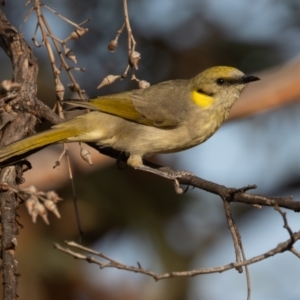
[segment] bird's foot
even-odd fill
[[[190,172],[186,171],[174,171],[167,167],[163,167],[158,169],[152,168],[148,166],[143,165],[137,166],[134,168],[136,169],[152,173],[160,176],[174,181],[174,185],[175,191],[178,194],[182,194],[184,193],[189,189],[187,188],[183,190],[180,186],[180,184],[178,180],[179,179],[185,176],[194,176],[194,174]]]
[[[178,194],[183,194],[187,192],[188,188],[188,186],[184,189],[182,189],[178,180],[179,179],[185,176],[194,176],[194,174],[190,172],[186,171],[174,171],[168,168],[167,169],[165,172],[166,172],[166,176],[162,176],[164,177],[173,180],[174,184],[175,192]]]

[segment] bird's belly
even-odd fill
[[[129,124],[124,125],[120,128],[112,135],[108,136],[104,139],[101,139],[100,144],[103,146],[108,146],[132,154],[148,155],[158,153],[168,153],[181,151],[194,146],[202,142],[203,138],[195,137],[191,136],[186,128],[164,129],[142,125],[134,123],[128,122]]]
[[[106,120],[102,123],[104,135],[98,140],[98,145],[110,147],[132,154],[137,154],[141,156],[149,155],[159,153],[168,153],[181,151],[193,147],[206,141],[220,126],[224,118],[221,119],[219,114],[217,119],[211,114],[207,114],[205,117],[202,113],[201,118],[196,119],[192,122],[188,123],[192,125],[183,124],[177,127],[169,129],[148,126],[132,122],[113,116],[105,115]]]

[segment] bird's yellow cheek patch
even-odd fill
[[[206,95],[202,93],[196,92],[198,91],[193,91],[191,94],[192,100],[193,100],[195,104],[199,105],[201,107],[206,108],[210,106],[213,103],[214,99],[214,98],[208,95]]]

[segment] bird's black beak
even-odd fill
[[[251,82],[260,80],[261,79],[255,76],[248,76],[246,75],[241,78],[242,79],[242,83],[247,84],[245,83],[249,83]]]

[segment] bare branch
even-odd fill
[[[164,273],[160,274],[143,268],[141,264],[137,262],[137,266],[131,266],[123,264],[113,259],[106,255],[101,252],[98,252],[78,244],[74,242],[65,242],[67,245],[86,252],[90,254],[90,255],[84,255],[80,253],[73,251],[68,248],[65,248],[56,243],[54,246],[56,249],[61,251],[75,258],[99,265],[101,269],[108,268],[115,268],[142,274],[147,275],[151,277],[157,281],[164,279],[178,277],[190,277],[207,274],[217,273],[221,273],[228,270],[235,269],[250,265],[261,261],[286,251],[290,251],[291,244],[293,241],[295,242],[300,239],[300,231],[293,233],[293,239],[289,239],[284,242],[279,244],[274,248],[260,255],[250,258],[252,259],[245,260],[238,262],[233,262],[219,267],[211,268],[195,269],[187,271],[176,271]],[[91,255],[96,255],[104,260],[104,262],[97,259],[92,256]]]
[[[231,234],[234,246],[235,254],[236,258],[236,262],[238,263],[242,261],[241,257],[240,248],[240,244],[241,242],[239,241],[240,235],[238,234],[238,230],[234,221],[231,213],[230,206],[229,202],[226,201],[226,199],[223,199],[224,210],[225,212],[227,224]],[[242,271],[244,270],[240,267],[238,267],[237,270],[240,273],[244,272]]]
[[[294,248],[292,247],[290,250],[292,253],[296,255],[296,258],[297,256],[300,260],[300,252],[299,252]]]
[[[283,219],[284,225],[283,227],[286,229],[289,235],[291,240],[291,246],[290,244],[291,248],[295,242],[293,232],[289,225],[287,220],[286,213],[282,211],[278,205],[276,205],[278,204],[274,205],[274,209],[279,212]]]
[[[296,212],[300,212],[300,201],[296,201],[291,197],[283,197],[265,196],[257,194],[249,194],[245,192],[256,187],[256,185],[249,185],[238,189],[234,188],[229,188],[218,184],[187,173],[187,174],[177,179],[179,183],[201,189],[208,192],[218,195],[223,199],[227,199],[227,201],[234,202],[244,203],[255,207],[260,206],[268,206],[273,207],[277,204],[279,207],[286,208],[292,210]],[[120,158],[122,158],[121,160],[126,162],[126,155],[114,149],[110,148],[101,148],[95,144],[91,143],[87,143],[92,147],[97,150],[101,153],[110,157],[117,159],[118,163],[120,163]],[[153,168],[166,168],[144,160],[143,162],[144,164]],[[168,167],[168,170],[175,172]]]

